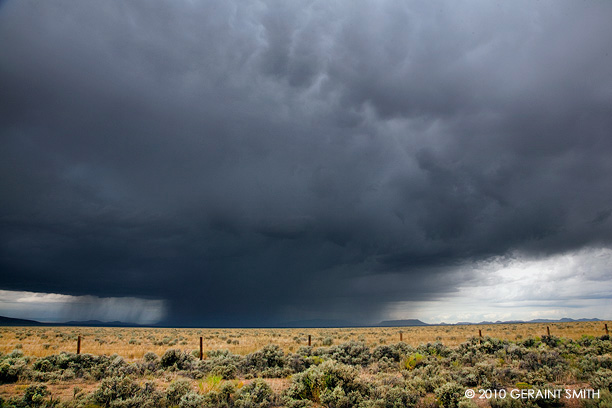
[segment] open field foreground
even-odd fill
[[[479,334],[505,340],[516,341],[547,334],[548,326],[552,335],[576,340],[584,336],[600,336],[605,334],[604,323],[612,330],[612,322],[572,322],[566,323],[469,325],[447,326],[339,328],[257,329],[197,329],[175,328],[116,328],[94,327],[0,327],[0,351],[5,354],[19,348],[27,356],[41,357],[64,352],[75,352],[79,334],[82,339],[81,352],[97,355],[108,354],[117,354],[128,360],[140,359],[149,351],[160,355],[170,348],[199,349],[199,337],[203,337],[204,350],[226,349],[235,354],[245,355],[256,351],[269,344],[277,345],[286,353],[295,351],[301,346],[308,345],[308,334],[314,347],[327,346],[353,340],[363,342],[370,347],[398,342],[402,331],[402,341],[412,346],[438,341],[447,346],[456,346]]]
[[[5,327],[0,329],[0,406],[5,407],[268,407],[392,408],[411,407],[612,407],[612,343],[609,336],[603,333],[604,322],[548,324],[551,335],[547,335],[547,324],[508,324],[483,326],[436,326],[412,328],[284,329],[158,329],[58,327]],[[199,337],[204,343],[203,360],[199,358]],[[77,337],[81,336],[81,354],[75,354]],[[307,346],[309,334],[313,345]]]

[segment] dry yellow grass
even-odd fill
[[[300,346],[307,345],[307,337],[312,335],[312,346],[322,346],[325,339],[330,338],[334,345],[353,340],[364,341],[370,346],[397,343],[402,330],[403,341],[414,346],[425,343],[439,341],[448,346],[454,346],[464,342],[471,337],[478,336],[479,328],[483,335],[516,341],[525,338],[545,335],[547,325],[552,335],[574,339],[587,335],[600,336],[604,334],[604,323],[612,329],[612,322],[581,322],[537,324],[513,324],[407,327],[399,328],[272,329],[208,329],[148,328],[49,327],[0,327],[0,352],[7,353],[20,348],[25,355],[40,357],[61,352],[75,352],[79,334],[82,339],[81,352],[102,355],[118,354],[127,359],[140,359],[148,351],[161,355],[170,348],[199,350],[199,337],[203,336],[204,350],[227,349],[234,353],[244,355],[260,349],[266,344],[276,344],[286,352],[296,351]]]

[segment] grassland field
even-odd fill
[[[540,323],[396,327],[265,329],[56,327],[0,327],[0,408],[47,407],[70,408],[118,407],[245,408],[299,407],[366,408],[584,407],[612,407],[612,343],[604,328],[605,323],[612,329],[612,322]],[[544,398],[529,400],[466,398],[463,393],[469,389],[510,390],[518,387],[530,389],[601,390],[597,399]],[[199,361],[200,336],[203,340],[204,359]],[[76,354],[78,336],[81,340],[80,356]],[[308,347],[308,335],[313,347]]]
[[[329,346],[354,340],[364,342],[371,347],[399,342],[402,331],[402,341],[412,346],[438,341],[447,346],[456,346],[479,334],[505,340],[515,341],[547,334],[547,326],[552,335],[576,340],[586,335],[599,336],[604,335],[604,323],[612,330],[612,322],[570,322],[566,323],[532,323],[510,324],[422,326],[416,327],[372,327],[350,328],[247,329],[137,328],[75,327],[0,327],[0,353],[6,353],[19,348],[27,356],[42,357],[63,352],[76,352],[77,338],[81,335],[81,352],[97,355],[108,355],[117,354],[129,360],[142,358],[147,351],[161,355],[170,348],[199,349],[199,337],[203,337],[204,350],[226,349],[235,354],[245,355],[256,351],[269,344],[276,344],[285,352],[294,352],[301,346],[307,345],[310,334],[313,347]]]

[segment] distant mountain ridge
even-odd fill
[[[74,321],[55,323],[51,323],[41,322],[33,320],[13,318],[2,316],[0,316],[0,326],[69,326],[92,327],[154,327],[152,326],[146,326],[133,323],[127,323],[118,321],[108,322],[104,322],[96,320],[82,321]]]
[[[438,325],[479,325],[502,324],[511,324],[534,323],[560,323],[577,322],[600,321],[605,321],[598,318],[584,318],[578,319],[564,318],[559,319],[534,319],[526,321],[522,320],[500,321],[482,321],[477,323],[469,322],[447,323],[441,323]]]
[[[42,326],[46,324],[42,323],[32,320],[12,318],[3,316],[0,316],[0,326]]]
[[[423,322],[417,319],[404,319],[400,320],[391,320],[383,321],[376,325],[376,326],[383,327],[397,327],[420,326],[429,326],[429,324]]]
[[[365,325],[343,320],[327,319],[315,319],[295,321],[283,323],[275,326],[270,326],[270,328],[334,328],[357,327],[407,327],[440,326],[479,325],[504,324],[541,323],[562,323],[596,321],[606,321],[598,318],[583,318],[579,319],[564,318],[556,320],[550,319],[535,319],[527,321],[522,320],[500,321],[482,321],[477,323],[471,322],[445,323],[429,324],[417,319],[386,320],[376,324]],[[13,318],[0,316],[0,326],[66,326],[97,327],[194,327],[197,326],[172,326],[165,324],[144,325],[117,321],[109,322],[104,322],[96,320],[80,321],[71,321],[59,323],[46,323],[33,320]]]

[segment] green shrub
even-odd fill
[[[210,391],[204,395],[204,400],[203,407],[220,408],[228,408],[233,407],[233,401],[232,399],[236,391],[234,386],[230,383],[225,383],[218,390]]]
[[[159,360],[159,358],[157,354],[153,352],[146,352],[143,357],[143,360],[148,363],[153,362],[155,362]]]
[[[423,372],[425,373],[417,373],[421,375],[415,375],[412,377],[407,377],[407,383],[416,390],[422,395],[433,392],[441,386],[450,380],[440,375]]]
[[[364,342],[350,341],[352,342],[345,343],[325,349],[318,349],[322,351],[322,356],[333,359],[340,363],[356,366],[356,365],[365,366],[369,364],[371,359],[371,354],[369,349]]]
[[[519,359],[519,360],[523,358],[523,356],[529,352],[529,350],[524,347],[514,344],[510,344],[506,349],[506,353],[510,358]]]
[[[283,396],[282,399],[282,407],[289,408],[314,408],[318,405],[309,400],[299,400],[291,399],[293,398],[287,396]]]
[[[222,365],[217,365],[212,368],[210,373],[215,376],[219,376],[224,379],[232,379],[237,376],[238,370],[236,366],[232,364],[226,364]]]
[[[519,399],[514,399],[510,397],[506,396],[506,398],[495,398],[488,400],[492,408],[520,408],[524,406],[524,402]]]
[[[478,408],[478,406],[473,400],[467,399],[464,399],[460,400],[457,406],[459,408]]]
[[[419,399],[419,395],[417,391],[406,385],[397,384],[397,385],[391,387],[383,385],[377,385],[370,396],[371,399],[368,405],[373,407],[382,408],[394,408],[415,407]]]
[[[270,407],[274,400],[274,394],[269,385],[264,380],[256,379],[254,381],[241,388],[236,397],[234,403],[236,408],[265,408]]]
[[[313,347],[309,346],[300,346],[297,351],[297,355],[298,354],[305,357],[312,356],[313,354]]]
[[[561,339],[555,336],[551,336],[545,335],[541,338],[542,343],[543,343],[552,348],[556,348],[561,342]]]
[[[256,352],[250,354],[246,356],[244,365],[247,371],[255,374],[258,373],[265,377],[280,377],[287,372],[284,370],[286,362],[283,351],[276,345],[266,345],[264,348]]]
[[[0,364],[0,384],[16,382],[18,379],[21,372],[25,366],[25,364],[22,366],[17,366],[3,360]]]
[[[181,370],[190,370],[195,359],[190,353],[177,349],[168,349],[162,356],[160,360],[161,366],[165,368],[175,368]]]
[[[535,339],[531,337],[524,340],[520,343],[519,344],[527,348],[532,348],[537,346],[539,342]]]
[[[524,355],[519,365],[520,368],[530,371],[534,371],[544,367],[552,368],[557,367],[566,368],[567,363],[563,357],[556,351],[531,351]]]
[[[102,380],[100,387],[94,392],[92,397],[93,401],[106,407],[109,407],[115,400],[127,400],[138,394],[140,391],[140,387],[129,377],[110,377]]]
[[[420,400],[417,406],[419,408],[440,408],[440,406],[437,401],[435,397],[429,395],[427,396],[426,396]]]
[[[28,358],[24,357],[21,351],[16,350],[7,355],[0,357],[0,384],[16,382],[27,370]]]
[[[51,372],[55,370],[57,368],[47,359],[40,359],[33,364],[33,369],[42,372]]]
[[[305,370],[314,364],[313,360],[302,355],[298,353],[293,353],[285,356],[286,368],[289,372],[293,373],[297,373],[301,372]]]
[[[28,407],[38,407],[42,406],[45,402],[45,397],[50,394],[46,386],[38,384],[30,385],[26,388],[23,398],[23,403]]]
[[[239,371],[238,367],[242,367],[244,364],[244,358],[241,356],[233,354],[227,350],[213,350],[208,353],[207,359],[199,363],[198,369],[203,372],[221,376],[224,379],[231,379],[235,378]]]
[[[447,357],[451,354],[451,350],[442,344],[442,343],[438,341],[434,343],[428,343],[417,347],[417,352],[424,354],[430,355],[434,356]]]
[[[328,408],[349,408],[358,406],[364,399],[360,393],[356,391],[350,391],[347,393],[342,386],[338,385],[332,389],[327,388],[323,390],[320,397],[321,403]]]
[[[170,405],[178,405],[180,402],[182,397],[187,394],[191,391],[191,382],[187,380],[183,379],[178,379],[172,382],[171,382],[166,391],[166,397]]]
[[[402,359],[400,367],[403,369],[412,370],[417,367],[423,364],[425,364],[425,356],[419,353],[414,353],[414,354],[407,356]]]
[[[179,405],[180,408],[201,408],[206,407],[207,402],[204,396],[194,392],[190,392],[182,396]]]
[[[340,387],[345,396],[353,395],[352,391],[363,395],[368,393],[367,387],[358,380],[358,373],[356,369],[348,365],[338,363],[328,360],[318,366],[314,366],[302,373],[297,374],[293,376],[292,383],[287,391],[287,395],[292,399],[299,400],[309,400],[317,403],[321,402],[323,393],[333,393],[337,387]],[[336,391],[335,395],[339,396],[340,392]],[[328,399],[333,397],[328,395]]]
[[[435,394],[438,401],[442,407],[449,408],[457,408],[459,403],[464,397],[464,388],[458,384],[453,382],[449,382],[436,389]]]
[[[107,356],[96,356],[89,354],[79,354],[62,352],[61,354],[52,355],[36,360],[32,366],[34,371],[33,378],[37,378],[42,380],[59,379],[65,380],[84,377],[99,380],[106,377],[117,376],[123,376],[131,374],[136,374],[141,371],[137,364],[130,364],[125,362],[123,358],[117,355]],[[56,375],[49,375],[52,373]]]
[[[400,361],[402,355],[408,354],[404,352],[399,347],[391,345],[382,345],[375,348],[372,352],[372,360],[378,361],[384,358],[398,362]]]
[[[521,370],[511,367],[505,367],[507,368],[497,369],[494,372],[494,378],[500,382],[504,384],[510,384],[515,383],[519,381],[525,377],[525,371]]]
[[[600,393],[600,398],[588,399],[582,400],[582,404],[583,408],[612,408],[612,393],[606,390],[602,390]]]
[[[594,389],[605,390],[612,391],[612,370],[606,369],[600,369],[593,374],[590,380],[591,384]]]

